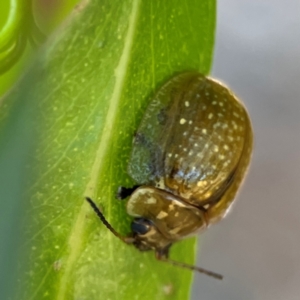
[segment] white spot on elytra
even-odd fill
[[[226,167],[228,166],[231,161],[230,160],[226,160],[228,161],[224,162],[223,166]]]
[[[202,133],[205,134],[207,134],[207,130],[206,129],[202,129]]]
[[[228,126],[228,124],[224,123],[222,127],[224,129],[226,129]]]
[[[198,181],[197,184],[198,187],[203,187],[207,185],[207,181],[203,180],[205,181]]]
[[[192,121],[190,119],[189,124],[192,124]]]
[[[189,101],[185,101],[185,106],[188,107],[189,107]]]
[[[182,125],[186,123],[186,120],[183,118],[180,119],[180,124]]]
[[[232,121],[232,124],[235,130],[238,128],[238,127],[235,121]]]
[[[213,118],[213,114],[211,113],[208,115],[208,119],[212,119]]]
[[[204,196],[205,198],[209,198],[211,196],[212,192],[210,191],[209,191],[205,193]]]
[[[214,152],[218,152],[219,151],[219,147],[215,145],[214,148]]]

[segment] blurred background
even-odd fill
[[[31,58],[38,46],[43,43],[47,36],[56,29],[56,28],[69,14],[71,10],[80,0],[0,0],[0,97],[11,88],[25,69],[27,64],[31,62]]]
[[[229,85],[233,90],[245,103],[252,118],[255,136],[255,149],[249,174],[238,196],[238,200],[232,212],[226,219],[203,234],[199,246],[198,265],[223,274],[226,278],[221,282],[199,275],[195,275],[192,299],[213,300],[300,300],[300,113],[300,1],[294,0],[285,1],[275,0],[227,0],[218,2],[217,30],[214,61],[212,75]]]

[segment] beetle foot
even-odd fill
[[[116,196],[117,199],[122,200],[123,200],[132,194],[139,186],[140,185],[136,185],[131,188],[128,188],[120,186],[117,191]]]

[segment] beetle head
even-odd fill
[[[222,275],[194,266],[172,260],[168,258],[169,247],[171,246],[171,241],[166,239],[153,224],[149,220],[141,218],[136,218],[132,223],[132,236],[124,237],[117,232],[110,224],[106,219],[95,203],[88,197],[86,197],[87,202],[89,203],[96,213],[102,222],[113,234],[124,242],[128,244],[132,244],[142,251],[155,250],[156,259],[167,262],[171,264],[199,272],[218,279],[222,279]]]
[[[153,250],[164,249],[171,245],[171,241],[165,238],[151,221],[147,219],[141,218],[135,218],[131,224],[131,227],[133,240],[132,244],[141,251]]]

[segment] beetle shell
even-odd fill
[[[205,211],[205,216],[197,224],[198,228],[203,228],[203,219],[206,219],[206,226],[219,220],[225,216],[233,202],[235,195],[248,167],[252,150],[252,130],[248,114],[241,102],[233,95],[229,89],[220,83],[196,72],[187,72],[175,76],[159,89],[146,111],[142,121],[135,135],[132,153],[128,169],[130,175],[138,184],[153,187],[152,194],[156,190],[160,197],[161,190],[177,198],[188,206],[196,207]],[[127,210],[130,215],[151,218],[154,224],[160,223],[158,210],[151,206],[145,216],[142,211],[151,197],[143,197],[138,200],[136,193],[141,193],[140,187],[129,200]],[[160,209],[166,216],[172,213],[167,204]],[[164,218],[171,229],[174,218]],[[183,232],[182,237],[187,236],[188,232]]]

